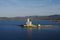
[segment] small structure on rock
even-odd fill
[[[26,24],[23,25],[23,26],[28,28],[29,27],[36,28],[34,27],[39,28],[40,28],[41,25],[40,24],[36,25],[32,24],[32,23],[28,17]]]

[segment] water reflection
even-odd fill
[[[30,40],[32,39],[32,28],[26,28],[27,35],[27,39]]]
[[[37,28],[27,27],[29,28],[25,27],[26,32],[27,36],[27,40],[32,40],[33,38],[33,34],[32,36],[34,29],[36,29],[37,33],[40,29],[41,28]]]
[[[41,25],[41,27],[39,28],[25,27],[24,28],[26,32],[26,34],[27,40],[33,40],[34,38],[34,40],[39,38],[40,39],[44,39],[42,38],[49,39],[47,37],[49,36],[49,38],[53,38],[50,36],[51,35],[51,31],[54,38],[56,37],[54,37],[56,30],[54,30],[54,28],[59,27],[56,25]],[[46,37],[44,37],[45,34]],[[52,28],[53,28],[53,29],[52,29]]]

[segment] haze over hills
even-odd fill
[[[27,18],[29,18],[33,20],[59,20],[60,22],[60,15],[54,15],[46,16],[42,16],[34,15],[36,16],[31,16],[19,17],[0,17],[0,20],[23,20]]]

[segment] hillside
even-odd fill
[[[60,15],[56,15],[44,16],[38,16],[34,15],[36,16],[31,16],[19,17],[0,17],[0,20],[23,20],[27,18],[30,18],[32,20],[56,20],[54,21],[59,20],[60,22]]]

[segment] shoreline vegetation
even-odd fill
[[[48,20],[53,21],[60,22],[60,15],[51,15],[49,16],[31,16],[19,17],[0,17],[0,20],[27,20],[25,19],[30,18],[32,20]]]

